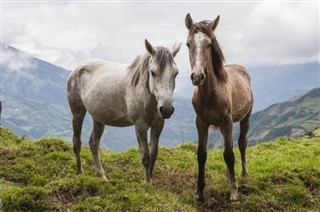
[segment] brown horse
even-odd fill
[[[203,192],[205,185],[205,164],[207,156],[207,151],[208,129],[211,124],[219,128],[224,138],[224,142],[225,148],[224,153],[224,157],[227,167],[227,173],[229,177],[231,186],[231,192],[230,201],[239,201],[235,180],[234,167],[235,159],[233,149],[233,143],[232,134],[233,122],[240,122],[240,135],[238,140],[242,164],[242,175],[244,178],[247,174],[245,150],[246,152],[247,140],[246,136],[249,128],[249,118],[251,114],[253,103],[253,97],[250,85],[250,78],[244,67],[239,65],[230,65],[224,66],[224,55],[215,36],[214,31],[218,24],[219,20],[219,16],[213,21],[202,21],[198,23],[194,23],[190,15],[188,13],[184,21],[189,31],[187,42],[189,50],[189,57],[192,70],[191,79],[194,86],[196,86],[193,94],[192,103],[197,115],[196,119],[196,123],[198,134],[198,151],[197,149],[199,171],[198,180],[197,197],[200,201],[204,200]]]

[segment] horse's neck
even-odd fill
[[[211,94],[213,92],[217,90],[221,84],[218,79],[214,73],[211,61],[209,61],[205,71],[206,77],[202,86],[200,86],[200,93],[204,96],[208,98]]]

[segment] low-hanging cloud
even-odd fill
[[[18,52],[14,50],[9,48],[6,44],[1,44],[2,48],[1,55],[2,55],[2,59],[1,64],[7,73],[11,73],[12,75],[16,77],[20,77],[32,79],[36,76],[32,74],[31,75],[30,70],[35,69],[36,69],[38,64],[29,54]]]

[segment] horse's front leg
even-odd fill
[[[232,134],[233,122],[231,116],[226,116],[228,117],[225,117],[221,124],[220,128],[222,135],[223,133],[225,149],[224,152],[224,159],[227,166],[228,171],[227,172],[229,176],[231,185],[231,193],[230,200],[233,201],[238,201],[239,197],[237,191],[237,187],[235,181],[235,174],[234,170],[235,158],[233,150],[233,143]]]
[[[151,128],[151,144],[150,161],[150,178],[152,175],[153,170],[158,154],[158,150],[159,138],[163,128],[164,124],[164,119],[159,119]]]
[[[208,132],[209,124],[203,122],[199,116],[197,116],[196,119],[196,123],[198,134],[198,148],[197,152],[198,160],[198,178],[197,191],[196,198],[200,201],[202,202],[204,200],[204,196],[203,192],[205,187],[205,165],[207,157],[207,148]]]
[[[144,124],[136,124],[135,127],[136,134],[140,150],[142,157],[142,163],[144,167],[145,171],[145,180],[148,184],[150,181],[150,159],[148,146],[147,139],[147,134],[148,126],[147,126]]]

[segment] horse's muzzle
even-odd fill
[[[192,73],[191,76],[191,80],[194,86],[198,86],[203,84],[205,78],[205,74],[203,73],[198,74]]]
[[[174,107],[161,106],[160,108],[159,106],[160,115],[161,113],[162,118],[166,119],[170,118],[174,111]]]

